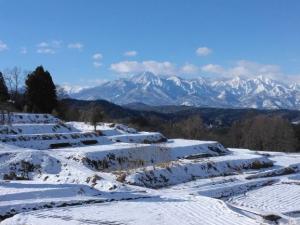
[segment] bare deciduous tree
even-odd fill
[[[81,114],[80,119],[81,120],[89,123],[94,127],[94,131],[98,131],[95,129],[97,128],[97,124],[103,120],[104,116],[103,112],[101,108],[97,106],[91,106],[91,108],[89,110],[85,111],[85,110],[80,113]]]
[[[21,83],[23,83],[24,79],[24,77],[21,72],[21,68],[16,66],[11,69],[6,69],[5,72],[5,79],[10,93],[11,99],[11,100],[16,101],[19,95],[19,92]]]
[[[195,116],[188,117],[188,118],[181,121],[174,123],[169,129],[168,127],[169,132],[171,128],[171,136],[184,138],[191,139],[203,139],[206,135],[206,129],[203,122],[201,117],[198,115],[193,115]]]
[[[102,121],[103,117],[103,115],[102,111],[100,107],[93,107],[90,113],[90,122],[94,127],[94,131],[96,131],[97,124],[101,121]]]
[[[248,119],[244,121],[234,124],[229,132],[233,146],[231,147],[243,147],[255,150],[285,151],[295,151],[297,146],[297,142],[293,128],[289,121],[277,116],[270,117],[268,116],[256,116],[256,117]]]

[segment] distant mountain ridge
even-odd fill
[[[279,81],[260,76],[251,79],[247,78],[237,77],[230,79],[209,80],[201,77],[193,79],[186,79],[176,76],[167,76],[157,75],[150,72],[144,72],[128,78],[123,78],[116,80],[106,82],[96,87],[83,89],[79,91],[73,92],[67,91],[70,97],[82,100],[89,100],[104,99],[121,105],[139,102],[150,105],[182,105],[202,107],[217,107],[240,108],[277,109],[300,109],[300,90],[299,85],[291,85],[285,84]]]

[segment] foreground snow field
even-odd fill
[[[182,224],[300,224],[300,154],[290,154],[252,151],[244,149],[226,149],[217,142],[175,139],[167,139],[159,133],[139,132],[124,125],[103,123],[97,127],[98,132],[93,132],[92,126],[78,122],[64,123],[50,115],[34,114],[14,114],[10,119],[12,125],[0,125],[0,208],[0,224],[21,225],[60,224],[132,224],[136,225],[161,224],[173,225]]]

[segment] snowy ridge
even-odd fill
[[[117,104],[124,104],[140,102],[151,105],[179,105],[200,106],[221,107],[258,108],[277,109],[281,108],[292,109],[300,109],[300,92],[299,85],[291,85],[287,84],[261,76],[250,78],[235,77],[231,79],[223,79],[211,80],[200,77],[196,79],[185,79],[175,76],[167,76],[157,75],[150,72],[145,72],[134,76],[104,83],[96,87],[90,88],[86,88],[78,92],[70,93],[71,97],[84,100],[106,99]]]

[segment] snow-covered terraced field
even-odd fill
[[[134,129],[121,124],[102,124],[97,127],[97,132],[92,132],[93,128],[89,125],[82,123],[78,123],[74,122],[64,123],[51,115],[45,114],[30,114],[18,113],[2,118],[3,125],[0,125],[0,141],[10,144],[25,148],[29,148],[42,150],[67,147],[77,147],[91,145],[97,145],[110,144],[114,142],[141,143],[160,143],[168,141],[163,135],[157,132],[138,132]]]
[[[13,134],[11,135],[20,134],[39,134],[62,133],[79,132],[79,130],[73,127],[63,123],[58,123],[38,124],[30,124],[23,123],[25,124],[14,124],[13,126],[5,125],[0,125],[0,134]]]
[[[100,224],[117,225],[121,224],[134,225],[158,225],[156,224],[173,225],[177,224],[180,225],[201,224],[214,225],[218,224],[235,225],[258,225],[263,223],[233,211],[222,201],[199,196],[199,197],[182,199],[158,198],[142,199],[131,201],[123,201],[91,205],[39,211],[28,214],[20,214],[3,222],[2,224],[10,225],[55,224],[59,224],[63,225],[70,224]]]
[[[121,124],[101,123],[96,127],[97,133],[91,125],[79,122],[64,123],[51,115],[23,114],[10,115],[9,124],[0,125],[0,199],[0,224],[21,225],[66,224],[132,224],[136,225],[163,224],[171,225],[178,224],[209,224],[214,225],[241,224],[300,224],[300,154],[295,153],[291,154],[267,152],[257,152],[244,149],[227,149],[217,142],[209,141],[174,139],[166,139],[162,134],[155,132],[141,132]]]
[[[38,114],[20,113],[12,113],[8,115],[7,114],[1,115],[1,119],[0,117],[1,122],[13,124],[37,124],[42,123],[40,124],[57,123],[61,121],[57,118],[49,114]]]
[[[0,212],[6,212],[6,214],[0,214],[0,218],[5,215],[13,214],[24,211],[28,211],[45,208],[50,208],[70,206],[86,204],[102,203],[103,202],[120,200],[124,199],[129,200],[127,199],[147,198],[142,194],[123,191],[122,193],[116,192],[109,193],[98,190],[86,184],[56,184],[44,182],[23,181],[11,182],[1,182],[0,185],[1,190],[0,197]]]
[[[134,134],[138,133],[136,130],[127,126],[122,124],[106,123],[102,123],[96,126],[97,131],[98,130],[101,130],[102,133],[107,136],[111,136],[125,134]],[[94,128],[90,125],[82,122],[67,122],[66,124],[71,126],[79,130],[84,131],[89,131]]]
[[[108,138],[104,136],[100,136],[99,134],[92,132],[71,132],[67,133],[56,133],[36,134],[14,135],[9,135],[0,137],[0,141],[10,144],[25,148],[30,148],[42,150],[58,148],[72,146],[82,146],[89,145],[89,143],[94,144],[107,144],[112,143]]]
[[[256,212],[261,212],[265,214],[269,214],[288,215],[292,215],[300,212],[300,182],[296,182],[289,180],[287,181],[282,181],[275,184],[263,187],[250,191],[245,194],[235,196],[228,200],[230,204],[236,207]]]

